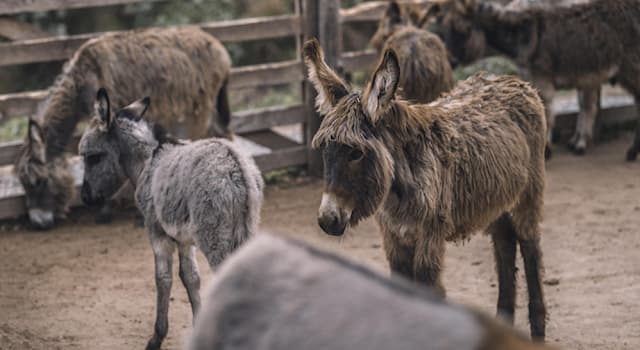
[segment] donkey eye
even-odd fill
[[[352,149],[349,155],[350,162],[351,161],[355,161],[359,160],[363,158],[364,154],[363,152],[357,149]]]
[[[88,166],[92,166],[97,164],[100,163],[104,156],[104,154],[103,153],[99,153],[97,154],[93,154],[86,156],[86,163]]]

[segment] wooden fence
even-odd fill
[[[305,72],[300,53],[303,39],[316,36],[323,45],[328,63],[345,71],[354,71],[371,66],[376,57],[372,51],[342,52],[342,24],[350,22],[373,22],[379,19],[388,3],[382,1],[368,2],[350,9],[340,9],[340,0],[296,0],[295,12],[287,15],[243,19],[199,24],[201,28],[226,43],[283,38],[294,40],[298,51],[296,60],[264,63],[250,66],[232,68],[230,83],[231,89],[257,88],[284,84],[299,83],[302,90],[302,99],[293,105],[272,107],[235,112],[230,123],[233,131],[268,150],[255,156],[258,165],[264,171],[292,166],[307,165],[312,174],[319,174],[321,170],[321,161],[318,153],[310,149],[309,142],[319,125],[319,119],[314,110],[314,91],[305,81]],[[52,36],[28,24],[6,17],[17,13],[158,1],[164,0],[1,0],[0,5],[0,22],[0,36],[13,41],[0,44],[0,66],[53,61],[67,59],[86,41],[104,33],[97,33],[63,36]],[[33,91],[0,95],[0,123],[12,118],[34,115],[38,103],[46,96],[46,91]],[[0,194],[0,219],[22,214],[24,209],[22,188]],[[273,127],[293,124],[304,124],[304,135],[302,144],[272,131]],[[0,144],[0,167],[12,164],[21,145],[21,141]]]

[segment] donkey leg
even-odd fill
[[[637,119],[634,140],[632,145],[627,152],[626,159],[628,161],[635,161],[637,157],[638,152],[640,152],[640,92],[636,93],[635,101],[637,114],[636,115]]]
[[[591,88],[579,89],[578,92],[579,113],[576,131],[569,143],[569,147],[578,155],[582,155],[585,153],[587,145],[593,140],[593,130],[598,110],[599,92],[599,87]]]
[[[411,246],[403,244],[396,239],[394,237],[393,233],[385,232],[384,234],[384,239],[383,243],[386,256],[389,263],[392,274],[397,274],[402,276],[411,280],[414,278],[414,270],[413,261],[415,253],[415,246]]]
[[[516,247],[517,243],[515,230],[509,214],[505,213],[498,219],[489,226],[488,231],[492,237],[494,249],[494,253],[499,281],[499,294],[497,306],[497,314],[505,319],[509,324],[513,324],[514,320],[516,293]]]
[[[200,280],[196,256],[195,246],[186,244],[179,244],[178,247],[180,268],[179,275],[182,282],[187,291],[192,310],[193,322],[195,322],[195,318],[200,308],[200,296],[199,292],[200,286]]]
[[[168,312],[172,282],[172,257],[175,246],[175,242],[161,231],[151,232],[151,241],[154,254],[155,264],[155,277],[157,292],[157,305],[154,332],[145,349],[150,350],[160,349],[162,342],[166,336],[168,331]]]
[[[532,76],[532,84],[537,88],[543,101],[545,108],[545,114],[547,125],[547,133],[548,131],[547,141],[545,149],[545,159],[551,158],[552,153],[552,149],[551,147],[554,140],[555,115],[552,109],[552,105],[555,92],[555,88],[552,81],[546,78],[538,76]]]
[[[414,261],[414,279],[418,282],[434,288],[437,293],[444,298],[446,296],[446,292],[441,280],[441,271],[444,261],[445,243],[444,239],[429,237],[422,237],[418,242],[415,252]]]
[[[519,240],[521,255],[523,257],[529,297],[529,315],[530,327],[532,339],[539,341],[544,341],[545,337],[546,309],[541,280],[541,272],[543,268],[542,263],[542,255],[538,238],[533,239]]]

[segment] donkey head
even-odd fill
[[[94,116],[89,126],[82,137],[79,146],[79,154],[83,157],[84,167],[84,175],[81,195],[82,201],[89,205],[101,204],[115,194],[124,183],[126,174],[121,162],[123,153],[132,151],[122,144],[129,135],[138,133],[140,137],[154,137],[147,134],[151,132],[145,120],[141,119],[148,108],[150,101],[148,97],[136,101],[114,113],[112,111],[108,95],[105,89],[101,88],[98,92],[94,106]],[[144,124],[138,128],[137,124]]]
[[[421,26],[425,26],[441,37],[456,62],[469,63],[474,61],[484,56],[487,49],[486,37],[484,32],[478,23],[477,12],[484,5],[476,0],[441,0],[430,5],[420,21]]]
[[[406,4],[402,7],[394,0],[392,0],[389,5],[383,16],[379,22],[377,32],[371,37],[370,44],[375,50],[382,51],[385,42],[399,27],[412,24],[416,26],[421,18],[421,10],[417,4]]]
[[[65,156],[61,156],[54,159],[47,159],[45,135],[42,129],[35,120],[30,119],[26,138],[23,147],[14,167],[16,174],[24,188],[29,219],[34,227],[40,229],[50,229],[54,224],[55,219],[63,218],[66,214],[74,192],[72,176]]]
[[[304,54],[310,80],[317,92],[316,103],[317,110],[324,117],[321,125],[313,140],[313,146],[323,148],[325,186],[319,213],[318,222],[324,231],[333,235],[342,235],[348,224],[355,225],[362,219],[372,215],[383,201],[390,188],[393,175],[394,163],[390,152],[385,146],[380,137],[379,128],[387,122],[387,115],[393,112],[393,102],[400,72],[397,57],[391,49],[385,52],[371,80],[363,93],[349,91],[349,87],[325,64],[323,52],[318,41],[314,39],[304,43]]]

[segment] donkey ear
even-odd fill
[[[305,42],[303,49],[305,63],[308,69],[308,78],[317,92],[316,101],[316,109],[321,115],[325,115],[330,112],[333,107],[345,96],[349,93],[347,85],[331,68],[329,68],[324,60],[324,54],[319,42],[315,38]]]
[[[422,15],[418,21],[417,23],[417,27],[420,28],[425,28],[425,26],[431,19],[436,18],[441,14],[442,10],[441,4],[439,3],[431,3],[433,4],[429,4],[426,10]]]
[[[150,97],[148,96],[134,102],[123,108],[121,110],[117,115],[126,115],[133,118],[135,121],[142,119],[145,113],[148,109],[150,105]]]
[[[34,120],[30,118],[29,117],[28,128],[28,139],[31,144],[35,144],[44,145],[44,134],[39,124]]]
[[[100,88],[97,93],[96,100],[94,105],[94,109],[96,114],[100,119],[106,127],[108,130],[112,123],[112,118],[110,108],[110,103],[109,98],[107,92],[105,88]]]
[[[374,126],[390,105],[390,103],[394,98],[398,85],[400,74],[400,69],[398,59],[396,53],[391,49],[387,49],[384,53],[373,76],[364,93],[362,102],[365,110],[369,116],[371,121]]]
[[[402,9],[401,9],[399,4],[394,0],[390,2],[389,6],[386,11],[386,16],[389,20],[389,23],[393,25],[393,24],[397,24],[402,23]]]

